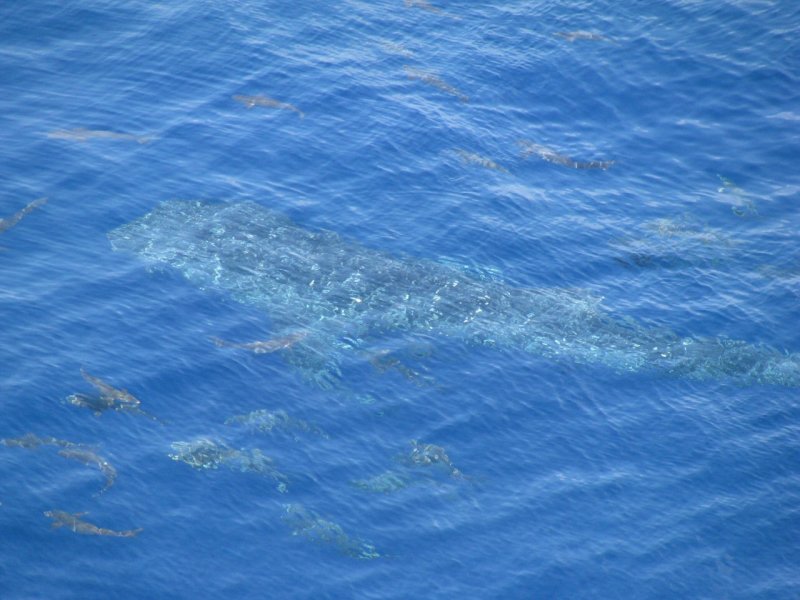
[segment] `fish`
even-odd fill
[[[403,68],[409,79],[421,81],[457,98],[460,102],[465,103],[469,102],[469,97],[461,91],[447,83],[437,76],[427,72],[405,65]]]
[[[57,528],[65,526],[74,532],[86,535],[97,535],[128,538],[137,536],[143,529],[140,528],[136,529],[119,531],[99,527],[85,521],[80,518],[88,514],[87,512],[71,513],[59,510],[50,510],[43,512],[46,517],[53,519],[52,527]]]
[[[404,5],[407,7],[416,7],[428,12],[457,20],[461,20],[461,17],[446,12],[439,8],[432,5],[426,0],[404,0]]]
[[[727,193],[733,197],[734,204],[731,207],[733,214],[739,217],[756,216],[758,212],[753,200],[749,198],[745,191],[739,187],[729,179],[723,176],[718,174],[722,186],[718,188],[718,193],[723,194]]]
[[[110,410],[135,414],[146,417],[163,425],[164,421],[153,415],[145,411],[138,406],[133,406],[116,401],[112,398],[101,396],[91,396],[80,393],[68,395],[65,401],[69,404],[91,410],[95,416],[99,417],[105,411]]]
[[[55,130],[51,131],[46,134],[48,138],[80,142],[85,142],[91,139],[98,139],[122,141],[134,141],[140,144],[146,144],[155,139],[151,136],[140,136],[126,133],[122,133],[106,130],[92,130],[84,128],[75,128],[66,130]]]
[[[114,401],[107,398],[87,395],[79,393],[69,395],[66,399],[66,403],[91,410],[96,416],[100,416],[105,410],[118,410],[119,406]]]
[[[390,370],[396,371],[407,380],[415,383],[420,386],[431,384],[433,381],[431,377],[421,374],[403,363],[401,359],[394,355],[394,351],[387,349],[378,349],[380,350],[371,351],[366,354],[369,362],[378,373],[385,373]]]
[[[108,410],[131,413],[146,417],[163,425],[163,421],[157,417],[141,409],[141,401],[125,389],[115,388],[101,379],[91,375],[81,368],[81,374],[85,380],[99,390],[100,396],[92,396],[80,393],[71,394],[66,399],[66,403],[91,410],[96,417]]]
[[[304,113],[294,105],[276,100],[265,96],[251,95],[234,95],[232,99],[243,104],[249,109],[253,108],[257,106],[273,108],[292,111],[298,114],[300,118],[304,118]]]
[[[527,140],[521,140],[517,143],[521,146],[523,158],[526,158],[532,154],[536,154],[546,161],[576,169],[594,169],[607,170],[616,162],[614,160],[596,161],[577,161],[567,156],[559,154],[549,148],[534,143]]]
[[[35,209],[45,204],[47,201],[47,197],[41,197],[33,201],[9,217],[4,218],[0,218],[0,234],[10,229],[20,222],[23,218]]]
[[[189,442],[172,442],[171,447],[174,452],[168,455],[173,460],[183,462],[195,469],[208,469],[215,470],[222,466],[235,471],[250,472],[271,478],[277,482],[277,490],[285,494],[288,490],[288,478],[275,468],[273,460],[265,455],[258,449],[251,449],[235,450],[222,443],[206,438],[199,438]]]
[[[307,336],[307,332],[296,332],[284,336],[264,341],[258,341],[243,343],[237,343],[228,341],[215,337],[211,337],[212,342],[219,347],[227,347],[245,349],[257,354],[271,353],[289,348]]]
[[[105,459],[99,456],[92,450],[85,448],[69,448],[60,450],[58,453],[62,457],[80,462],[86,465],[96,465],[105,478],[105,485],[98,494],[103,493],[113,485],[117,475],[116,469]]]
[[[242,425],[254,431],[268,433],[277,430],[292,432],[296,431],[313,434],[328,439],[328,435],[318,427],[303,420],[292,417],[284,410],[271,411],[264,409],[259,409],[246,414],[238,415],[226,419],[225,425]]]
[[[0,441],[3,445],[9,447],[36,448],[45,445],[52,445],[65,448],[78,446],[78,444],[71,442],[50,437],[41,438],[32,433],[28,433],[18,438],[5,438]]]
[[[493,347],[536,356],[549,361],[601,366],[620,374],[647,371],[694,380],[721,380],[743,385],[764,384],[800,387],[800,355],[725,337],[679,335],[666,326],[652,327],[604,308],[601,297],[578,290],[553,287],[519,287],[498,279],[480,279],[450,265],[426,259],[400,257],[341,238],[333,232],[303,228],[285,216],[253,202],[219,203],[174,200],[162,203],[148,213],[107,233],[113,250],[133,254],[147,267],[171,268],[200,290],[223,294],[247,306],[267,313],[277,330],[301,329],[309,333],[280,356],[310,382],[328,390],[339,385],[343,357],[390,334],[458,340],[468,345]]]
[[[116,388],[108,384],[100,378],[91,375],[81,368],[81,374],[84,379],[98,390],[102,399],[114,405],[119,405],[133,407],[140,407],[141,401],[125,389]]]
[[[585,31],[578,30],[574,31],[560,31],[555,33],[554,35],[565,39],[570,42],[573,42],[577,40],[598,41],[611,41],[610,39],[602,35],[596,33]]]
[[[170,445],[174,452],[168,455],[174,460],[186,463],[196,469],[218,469],[220,465],[226,462],[236,455],[236,451],[212,440],[205,438],[199,438],[191,442],[174,442]]]
[[[702,226],[693,222],[687,217],[675,218],[661,218],[648,221],[642,224],[639,235],[634,234],[618,237],[610,241],[610,246],[625,253],[612,258],[627,268],[689,268],[695,266],[707,266],[716,267],[733,257],[738,242],[719,230]]]
[[[455,467],[443,448],[433,444],[425,444],[413,439],[411,442],[412,449],[407,458],[409,463],[416,466],[420,466],[441,465],[446,468],[452,477],[457,478],[462,478],[464,477],[460,470]]]
[[[380,555],[372,544],[348,535],[340,525],[325,518],[298,503],[284,505],[284,514],[281,520],[292,529],[292,535],[305,537],[317,543],[334,546],[344,555],[359,559],[368,560],[379,558]]]
[[[388,470],[378,475],[365,479],[353,480],[351,483],[356,487],[367,492],[387,494],[396,492],[410,486],[410,480],[403,474],[393,470]]]
[[[460,149],[456,149],[456,153],[460,156],[464,163],[468,163],[475,164],[488,169],[495,170],[508,174],[508,170],[503,167],[492,160],[471,152]]]
[[[401,44],[388,41],[386,41],[381,44],[385,51],[392,54],[398,54],[406,58],[414,58],[414,53]]]

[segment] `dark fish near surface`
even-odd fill
[[[304,113],[292,104],[281,102],[265,96],[241,95],[234,95],[232,98],[236,101],[242,103],[249,109],[257,106],[273,108],[292,111],[298,114],[300,118],[304,118]]]
[[[446,468],[453,477],[460,478],[464,477],[460,470],[455,467],[443,448],[433,444],[425,444],[421,443],[416,440],[411,440],[412,449],[408,459],[411,464],[420,466],[441,465]]]
[[[78,393],[67,396],[66,401],[70,404],[92,410],[95,416],[99,416],[107,410],[112,410],[141,415],[163,424],[161,420],[142,409],[140,400],[124,389],[118,389],[108,384],[99,378],[90,375],[81,367],[81,373],[84,379],[95,387],[100,393],[100,397]]]
[[[106,410],[115,410],[119,409],[119,405],[112,400],[104,397],[90,396],[85,394],[75,393],[77,394],[72,394],[66,398],[67,403],[80,407],[90,409],[97,417]]]
[[[394,355],[393,351],[388,349],[381,349],[367,353],[370,364],[380,373],[384,373],[390,370],[394,370],[401,374],[405,379],[421,386],[433,383],[433,379],[427,375],[423,375],[403,363],[401,359]]]
[[[47,137],[57,139],[70,141],[85,142],[91,139],[98,139],[128,141],[135,141],[140,144],[146,144],[154,139],[150,136],[142,136],[105,130],[91,130],[84,128],[76,128],[67,130],[55,130],[47,133]]]
[[[409,79],[421,81],[458,98],[459,101],[466,103],[469,101],[469,97],[459,90],[447,83],[437,76],[414,68],[406,65],[403,68]]]
[[[561,155],[546,147],[531,142],[527,140],[521,140],[517,143],[522,147],[522,156],[526,157],[532,154],[536,154],[546,161],[576,169],[596,169],[607,170],[616,162],[612,160],[604,161],[589,161],[583,162],[577,161],[567,156]]]
[[[403,474],[393,470],[388,470],[378,475],[365,479],[354,480],[351,482],[354,486],[367,492],[389,494],[407,488],[411,483],[410,479]]]
[[[26,206],[7,218],[0,218],[0,233],[4,232],[16,225],[19,221],[36,208],[43,205],[47,202],[47,198],[43,197],[31,202]]]
[[[732,212],[737,216],[742,217],[759,215],[752,199],[748,197],[746,193],[729,179],[723,176],[718,174],[722,187],[718,188],[718,193],[726,193],[733,197],[734,203],[731,207]]]
[[[243,343],[230,342],[216,337],[211,337],[212,342],[219,347],[229,347],[249,350],[257,354],[271,353],[289,348],[307,336],[307,332],[302,331],[264,341],[258,341]]]
[[[276,469],[272,460],[258,449],[251,449],[235,450],[225,445],[206,438],[200,438],[189,442],[175,442],[171,444],[173,452],[168,455],[171,459],[185,463],[196,469],[217,469],[221,466],[237,471],[254,473],[271,478],[278,483],[277,490],[282,493],[287,493],[288,478],[282,473]]]
[[[45,445],[52,445],[66,448],[71,447],[78,446],[78,444],[50,437],[41,438],[32,433],[29,433],[17,438],[5,438],[0,441],[4,446],[11,447],[34,448]]]
[[[315,542],[333,546],[345,555],[359,559],[375,559],[381,556],[372,544],[349,536],[340,525],[328,520],[299,504],[284,504],[285,513],[282,518],[283,522],[292,529],[292,533],[296,536],[300,535]]]
[[[618,372],[652,370],[693,379],[722,379],[744,384],[761,383],[800,387],[800,356],[728,338],[678,336],[665,327],[649,327],[604,309],[599,298],[578,291],[555,288],[519,288],[496,279],[480,279],[446,264],[406,257],[402,258],[340,239],[334,232],[306,230],[284,216],[252,203],[221,204],[173,201],[162,204],[150,213],[109,233],[114,250],[134,252],[148,265],[172,266],[196,287],[229,294],[235,300],[267,312],[278,331],[299,328],[309,333],[282,356],[311,380],[327,386],[335,385],[343,355],[395,331],[432,338],[444,336],[479,345],[495,346],[559,361],[604,365]]]
[[[54,528],[65,526],[74,532],[86,535],[97,535],[117,537],[136,537],[142,530],[141,528],[130,530],[117,531],[98,527],[81,519],[88,512],[73,513],[57,510],[44,511],[44,515],[55,521],[50,525]]]
[[[460,156],[465,163],[475,164],[488,169],[495,170],[505,173],[509,173],[505,168],[490,159],[484,157],[477,154],[460,149],[456,149],[456,153]]]
[[[99,416],[107,410],[130,413],[146,417],[163,425],[164,423],[161,419],[145,411],[138,406],[134,406],[116,401],[108,397],[96,396],[90,396],[85,394],[78,393],[69,395],[66,399],[66,402],[78,407],[87,408],[93,412],[95,416]]]
[[[117,476],[116,469],[105,459],[99,456],[91,450],[79,447],[60,450],[58,453],[62,457],[78,461],[86,465],[95,465],[105,477],[106,483],[99,493],[102,493],[112,486]]]
[[[610,39],[599,34],[586,31],[576,30],[578,31],[560,32],[556,32],[554,35],[561,37],[571,42],[578,40],[599,41],[611,41]]]
[[[246,414],[238,415],[226,419],[225,424],[230,425],[242,425],[252,430],[260,432],[271,432],[275,430],[280,430],[288,432],[300,431],[317,435],[327,439],[329,436],[318,427],[303,420],[292,417],[284,410],[270,411],[265,409],[261,409]]]
[[[432,5],[426,0],[404,0],[405,7],[416,7],[428,12],[442,16],[448,17],[459,21],[461,17],[446,12]]]
[[[140,400],[135,397],[126,390],[120,388],[116,388],[108,384],[99,378],[91,375],[81,368],[81,374],[85,380],[96,388],[101,393],[101,398],[110,402],[133,407],[137,407],[141,404]]]

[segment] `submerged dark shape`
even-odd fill
[[[475,164],[484,168],[497,171],[508,174],[508,170],[503,167],[492,160],[478,154],[461,149],[456,149],[455,151],[461,158],[463,162],[470,164]]]
[[[273,108],[292,111],[298,114],[300,118],[304,118],[304,113],[292,104],[282,102],[265,96],[251,95],[234,95],[232,99],[243,104],[249,109],[253,108],[257,106]]]
[[[628,227],[629,230],[639,229],[638,235],[632,231],[627,235],[611,240],[610,245],[624,254],[613,259],[627,268],[683,268],[695,266],[716,266],[734,256],[737,242],[723,232],[713,228],[705,227],[686,216],[676,218],[661,218],[647,221],[640,227]]]
[[[404,363],[392,350],[386,348],[368,351],[366,354],[370,363],[378,373],[385,373],[391,370],[396,371],[406,379],[420,386],[428,385],[433,383],[433,378],[429,376],[421,374]]]
[[[421,466],[440,465],[447,469],[451,476],[458,478],[463,478],[461,471],[455,467],[443,448],[433,444],[427,444],[421,443],[416,440],[411,440],[412,449],[408,457],[408,461],[413,465]]]
[[[99,527],[83,520],[79,517],[85,516],[88,512],[73,513],[57,510],[44,511],[44,515],[54,520],[51,526],[54,528],[65,526],[74,532],[87,535],[97,535],[128,538],[137,536],[142,530],[141,528],[129,530],[118,531]]]
[[[561,37],[572,43],[577,40],[602,41],[612,41],[600,34],[579,30],[575,31],[560,31],[555,33],[556,36]]]
[[[446,93],[455,96],[460,102],[465,103],[469,102],[469,97],[458,89],[447,83],[439,77],[433,74],[405,65],[403,68],[409,79],[421,81]]]
[[[339,551],[348,556],[359,559],[375,559],[381,556],[372,544],[351,537],[345,533],[341,526],[331,521],[324,519],[314,512],[299,504],[284,504],[285,513],[282,519],[292,530],[293,535],[301,535],[315,542],[336,547]]]
[[[105,459],[97,455],[95,451],[88,446],[51,437],[39,437],[31,433],[17,438],[5,438],[0,441],[4,446],[32,449],[44,446],[55,446],[62,449],[57,452],[62,457],[80,462],[87,465],[95,465],[106,478],[106,485],[97,493],[102,493],[112,486],[116,478],[117,473],[113,466]]]
[[[285,410],[270,411],[265,409],[261,409],[246,414],[238,415],[226,419],[225,424],[232,425],[242,425],[253,431],[268,433],[278,429],[289,433],[300,432],[313,434],[327,439],[329,436],[318,427],[303,420],[290,416]]]
[[[135,397],[126,390],[119,388],[115,388],[99,378],[91,375],[81,368],[81,374],[85,380],[94,386],[101,393],[101,398],[110,402],[127,406],[138,407],[141,403],[139,399]]]
[[[117,475],[116,469],[105,459],[96,454],[93,450],[82,447],[61,449],[58,453],[62,457],[80,462],[86,465],[95,465],[105,477],[106,482],[104,487],[97,494],[103,493],[113,485]]]
[[[113,410],[141,415],[161,423],[159,419],[140,408],[141,401],[126,390],[113,387],[102,380],[89,374],[81,367],[81,373],[84,379],[95,387],[99,392],[100,396],[91,396],[80,393],[72,394],[66,398],[67,403],[91,410],[97,417],[107,410]]]
[[[212,342],[219,347],[228,347],[248,350],[256,354],[260,354],[271,353],[291,347],[308,335],[306,331],[299,331],[268,340],[242,343],[231,342],[215,337],[211,337]]]
[[[526,158],[532,154],[536,154],[542,159],[552,163],[575,169],[594,169],[607,170],[616,162],[614,160],[598,161],[576,161],[568,156],[562,155],[549,148],[534,143],[527,140],[520,140],[518,143],[522,149],[522,155]]]
[[[196,469],[217,469],[221,466],[238,471],[255,473],[272,479],[277,482],[277,490],[282,493],[287,493],[288,478],[275,468],[273,460],[264,454],[258,449],[249,449],[235,450],[222,443],[205,438],[199,438],[190,442],[175,442],[170,445],[174,452],[168,455],[174,460],[184,462]]]
[[[335,383],[342,354],[391,331],[403,331],[430,337],[446,336],[477,344],[506,348],[552,359],[607,366],[619,372],[651,369],[693,379],[728,379],[742,384],[763,383],[800,387],[800,356],[787,355],[769,348],[723,338],[680,337],[666,329],[646,327],[630,319],[615,316],[603,308],[599,298],[571,290],[515,287],[496,280],[480,280],[445,264],[406,257],[400,258],[341,239],[329,231],[311,231],[300,227],[284,216],[253,203],[225,204],[172,201],[162,204],[150,213],[109,233],[114,250],[133,252],[148,264],[172,267],[198,288],[225,292],[238,301],[266,311],[279,331],[301,328],[309,334],[283,354],[285,359],[322,386]]]
[[[399,491],[408,487],[411,483],[410,479],[404,474],[394,470],[387,470],[375,476],[365,479],[353,480],[352,483],[355,487],[369,492],[387,494]]]
[[[170,445],[174,452],[168,455],[174,460],[184,462],[192,467],[196,469],[217,469],[220,465],[229,460],[236,455],[236,451],[216,442],[206,438],[200,438],[190,442],[175,442]]]
[[[433,444],[421,443],[416,440],[411,440],[411,451],[397,456],[396,460],[402,466],[402,470],[394,469],[387,470],[377,475],[365,479],[351,480],[352,485],[362,490],[373,493],[391,494],[416,484],[422,483],[426,479],[420,477],[422,471],[417,467],[435,467],[426,475],[433,475],[437,470],[439,475],[445,473],[450,477],[462,481],[472,480],[464,475],[453,463],[443,448]],[[428,480],[429,484],[435,480]]]
[[[734,214],[739,217],[757,216],[758,212],[753,200],[749,197],[747,193],[729,179],[723,176],[718,174],[722,186],[718,189],[718,193],[722,194],[726,194],[733,198],[731,209]]]
[[[85,142],[92,139],[116,140],[121,141],[135,141],[140,144],[146,144],[153,140],[153,136],[142,136],[105,130],[92,130],[84,128],[75,128],[67,130],[55,130],[47,133],[47,137],[54,139],[58,139],[70,141]]]
[[[2,233],[13,227],[28,214],[38,207],[43,205],[47,202],[47,198],[43,197],[33,201],[9,217],[4,218],[0,218],[0,233]]]
[[[451,18],[460,21],[461,17],[446,12],[439,8],[432,5],[426,0],[404,0],[405,7],[416,7],[427,12]]]
[[[35,448],[45,445],[52,445],[64,448],[75,447],[79,446],[79,444],[51,437],[47,437],[41,438],[32,433],[28,433],[18,438],[5,438],[0,440],[0,443],[8,447]]]

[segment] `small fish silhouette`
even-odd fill
[[[522,156],[526,157],[536,153],[541,158],[549,162],[576,169],[594,169],[607,170],[616,162],[612,160],[602,161],[587,161],[583,162],[577,161],[567,156],[561,155],[546,147],[534,143],[527,140],[520,140],[518,143],[522,149]]]
[[[231,342],[215,337],[211,337],[212,342],[219,347],[227,347],[245,349],[257,354],[271,353],[291,347],[303,339],[308,335],[307,332],[302,331],[275,338],[269,340],[240,343]]]
[[[409,79],[419,80],[458,98],[459,101],[465,103],[469,102],[469,97],[459,90],[447,83],[437,76],[414,68],[407,65],[403,67]]]
[[[54,130],[46,134],[48,138],[80,142],[85,142],[91,139],[98,139],[128,141],[134,141],[140,144],[145,144],[155,139],[151,136],[142,136],[105,130],[91,130],[84,128],[75,128],[67,130]]]
[[[107,460],[99,456],[90,449],[77,447],[78,448],[69,448],[60,450],[58,454],[63,457],[69,459],[76,460],[86,465],[95,465],[105,477],[106,481],[105,485],[98,494],[102,493],[112,486],[117,476],[117,471]]]
[[[0,218],[0,233],[4,232],[16,225],[19,221],[36,208],[43,205],[47,202],[47,198],[43,197],[35,200],[9,217],[4,218]]]
[[[136,537],[142,530],[141,528],[130,530],[119,531],[98,527],[81,519],[88,512],[73,513],[57,510],[44,511],[44,515],[54,520],[51,526],[55,528],[66,526],[74,532],[86,535],[97,535],[117,537]]]
[[[242,103],[249,109],[253,108],[257,106],[288,110],[295,112],[302,118],[304,118],[304,113],[292,104],[282,102],[265,96],[243,95],[234,95],[232,98],[236,101]]]
[[[611,42],[612,40],[602,35],[596,33],[585,31],[578,30],[574,31],[563,31],[557,32],[553,35],[563,38],[570,42],[573,42],[577,40],[598,41]]]

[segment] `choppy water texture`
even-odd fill
[[[800,108],[800,6],[768,1],[621,3],[408,1],[122,3],[93,1],[12,3],[0,5],[0,342],[0,528],[0,598],[793,598],[800,597],[798,371],[800,303]]]

